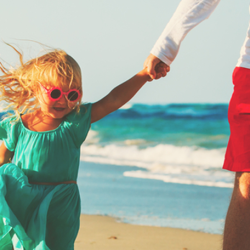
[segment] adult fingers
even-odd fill
[[[170,66],[161,61],[162,62],[158,63],[156,67],[161,68],[165,69],[164,70],[164,71],[169,72],[170,70]]]
[[[170,67],[167,65],[163,63],[159,63],[158,65],[157,63],[156,69],[156,73],[157,77],[156,75],[157,79],[158,79],[162,77],[165,77],[170,70]]]
[[[156,73],[155,68],[156,66],[160,61],[161,60],[152,54],[150,54],[147,58],[144,63],[144,68],[146,68],[148,73],[151,78],[151,79],[155,79],[156,77]]]

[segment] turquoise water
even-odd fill
[[[229,134],[229,129],[227,119],[227,113],[228,105],[224,104],[181,104],[155,105],[136,104],[132,105],[128,105],[121,109],[111,114],[93,125],[92,128],[94,131],[98,131],[99,143],[103,144],[115,142],[123,142],[126,140],[134,140],[143,139],[145,144],[139,146],[146,146],[160,144],[169,144],[177,146],[196,146],[210,149],[213,148],[221,148],[226,147]]]
[[[88,138],[81,148],[81,164],[79,178],[79,182],[82,199],[82,212],[88,214],[98,214],[116,217],[118,221],[137,224],[174,227],[202,231],[212,233],[222,233],[225,217],[229,203],[233,185],[234,174],[221,168],[223,163],[225,151],[229,136],[229,127],[227,119],[228,104],[179,104],[159,105],[129,104],[92,125]]]
[[[221,170],[223,164],[225,151],[229,136],[229,128],[227,120],[227,113],[228,105],[224,104],[185,104],[153,105],[136,104],[129,105],[111,114],[100,121],[93,124],[88,138],[82,147],[82,160],[91,162],[120,165],[133,166],[143,168],[143,172],[139,169],[131,171],[127,171],[123,174],[130,177],[159,180],[170,183],[174,183],[191,184],[205,186],[226,187],[233,188],[233,174],[227,171]]]
[[[123,173],[130,170],[136,170],[136,167],[119,166],[107,164],[100,164],[85,162],[81,162],[78,183],[81,196],[81,210],[83,214],[94,214],[111,216],[122,222],[134,224],[188,229],[205,232],[221,234],[223,231],[224,220],[229,202],[232,189],[224,188],[190,185],[185,185],[173,183],[167,183],[160,181],[148,179],[137,179],[123,176]]]

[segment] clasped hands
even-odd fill
[[[144,69],[147,69],[147,71],[151,79],[150,81],[160,79],[161,77],[165,77],[170,70],[170,67],[163,62],[158,58],[152,54],[150,54],[147,58],[144,63]]]

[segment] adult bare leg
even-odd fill
[[[223,240],[223,250],[250,250],[250,172],[237,172],[235,176],[235,184],[226,218],[225,225]]]

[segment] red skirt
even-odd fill
[[[226,152],[223,168],[231,171],[238,172],[245,172],[250,171],[250,69],[240,67],[236,67],[233,73],[233,77],[234,91],[231,99],[229,105],[228,114],[228,118],[230,126],[230,132],[231,132]]]

